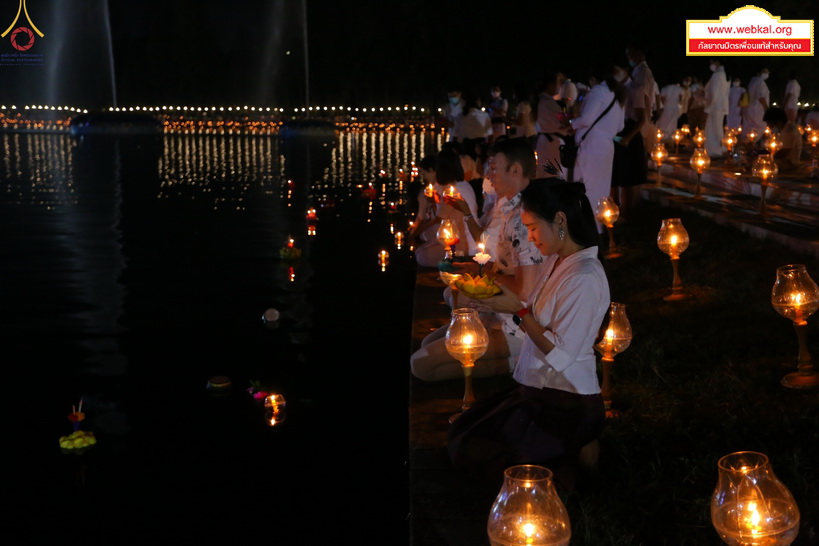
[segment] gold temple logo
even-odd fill
[[[18,10],[16,15],[14,19],[7,29],[3,32],[0,36],[1,37],[5,38],[10,31],[14,28],[18,21],[20,17],[21,13],[23,13],[30,26],[40,37],[44,37],[44,34],[35,26],[30,17],[27,10],[26,4],[26,0],[19,0]],[[31,37],[33,42],[33,34]]]

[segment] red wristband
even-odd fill
[[[530,312],[528,308],[525,307],[513,313],[521,319]]]

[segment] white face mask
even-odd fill
[[[711,63],[709,67],[712,72],[715,72],[717,68],[717,65],[713,63]]]
[[[769,76],[769,73],[766,72],[761,74],[761,78],[764,80],[767,80]]]
[[[616,81],[618,82],[622,82],[626,77],[626,73],[623,71],[616,71],[613,76]]]

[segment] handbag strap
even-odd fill
[[[612,101],[608,106],[597,118],[589,127],[579,141],[581,142],[585,139],[588,134],[597,122],[605,116],[612,107],[616,100],[616,94]]]

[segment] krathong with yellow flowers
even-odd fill
[[[466,272],[462,277],[454,281],[454,283],[458,290],[468,297],[478,299],[484,299],[499,294],[501,290],[500,286],[494,283],[494,278],[487,275],[483,275],[475,277]]]

